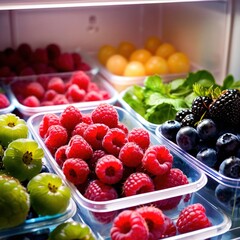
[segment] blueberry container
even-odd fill
[[[38,133],[39,125],[45,113],[39,113],[32,116],[28,119],[27,123],[32,134],[35,139],[43,148],[45,152],[46,158],[54,171],[61,177],[72,190],[72,195],[78,206],[82,219],[93,229],[101,235],[104,239],[109,236],[109,231],[112,221],[118,212],[124,209],[151,203],[155,201],[166,199],[178,196],[183,196],[175,212],[179,212],[182,208],[188,204],[191,198],[186,198],[188,196],[204,187],[207,181],[206,176],[202,171],[186,163],[184,158],[176,156],[173,152],[174,160],[174,166],[182,170],[187,177],[189,182],[189,184],[156,191],[148,193],[139,194],[134,196],[118,198],[118,199],[98,202],[89,200],[82,195],[75,185],[67,181],[61,169],[50,152],[46,147],[43,140]],[[138,121],[125,110],[119,107],[115,107],[119,116],[119,121],[127,126],[129,130],[136,127],[140,128],[144,128],[142,124]],[[152,145],[159,145],[160,143],[153,133],[149,132]],[[83,114],[90,114],[94,108],[88,108],[86,109],[80,109]],[[52,113],[59,115],[62,111],[52,111]]]
[[[187,163],[200,169],[206,174],[208,178],[208,182],[205,187],[200,190],[200,193],[210,201],[210,202],[219,207],[228,214],[231,218],[233,223],[233,227],[240,226],[240,179],[236,179],[227,177],[220,173],[216,170],[208,166],[191,155],[182,149],[175,143],[174,143],[165,137],[161,134],[161,126],[158,126],[155,132],[160,142],[164,144],[178,155],[184,157]]]
[[[25,105],[21,102],[21,100],[16,94],[13,89],[14,84],[18,84],[21,81],[26,82],[30,82],[37,81],[37,80],[40,75],[35,75],[37,76],[31,76],[19,78],[19,77],[11,82],[10,84],[4,86],[7,92],[10,97],[11,101],[23,117],[23,118],[27,118],[32,115],[41,112],[45,112],[55,110],[63,110],[68,104],[69,103],[65,103],[56,105],[50,105],[34,107],[30,107]],[[87,73],[90,77],[92,83],[96,84],[99,90],[106,91],[109,95],[107,99],[102,100],[84,101],[77,102],[71,103],[73,105],[80,108],[92,107],[104,102],[111,104],[114,104],[117,100],[117,93],[113,87],[105,80],[98,74]],[[46,77],[50,79],[50,78],[55,77],[60,77],[65,82],[69,81],[69,80],[73,73],[62,73],[60,74],[49,74],[45,75],[45,74],[41,75],[41,77]]]

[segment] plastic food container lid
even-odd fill
[[[184,185],[162,190],[146,193],[141,194],[133,196],[120,198],[112,200],[99,202],[90,200],[84,197],[77,189],[73,184],[67,181],[62,171],[56,162],[54,158],[46,147],[43,141],[38,133],[38,128],[41,121],[43,117],[46,113],[40,113],[32,116],[28,119],[27,123],[32,134],[36,141],[41,145],[45,152],[46,158],[49,162],[53,170],[71,187],[73,196],[77,204],[83,207],[92,211],[99,212],[113,211],[116,210],[130,207],[168,198],[191,193],[195,192],[204,187],[207,182],[207,178],[205,174],[200,170],[186,164],[184,158],[180,157],[176,162],[182,167],[183,171],[187,171],[189,182],[189,184]],[[132,117],[128,112],[121,108],[115,107],[118,113],[119,117],[119,121],[125,124],[129,129],[137,128],[144,128],[142,124]],[[156,145],[162,144],[153,134],[149,132],[150,136],[151,144]],[[91,113],[94,108],[89,108],[85,109],[81,109],[82,114],[87,114]],[[59,115],[62,112],[56,111],[51,112]]]

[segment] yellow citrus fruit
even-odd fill
[[[133,43],[125,41],[121,42],[120,42],[117,48],[117,52],[123,56],[128,59],[133,51],[137,50],[136,49],[135,45]]]
[[[172,44],[168,43],[164,43],[160,45],[157,49],[155,53],[155,55],[165,58],[167,58],[175,52],[176,52],[176,50],[174,46]]]
[[[107,61],[106,64],[106,68],[112,73],[118,75],[123,75],[125,69],[128,63],[127,59],[121,55],[119,54],[115,54],[111,56],[110,56]]]
[[[117,51],[116,48],[110,45],[105,45],[101,46],[98,52],[98,56],[97,54],[98,59],[101,64],[105,65],[109,57],[115,54],[116,54]]]
[[[155,54],[156,50],[159,46],[161,43],[160,39],[158,37],[154,36],[150,36],[149,39],[148,37],[144,44],[144,48],[151,52],[153,54]]]
[[[124,76],[132,77],[141,76],[145,76],[146,74],[144,65],[141,62],[137,61],[132,61],[128,63],[126,67],[124,72]]]
[[[146,73],[147,75],[162,74],[167,74],[169,72],[167,60],[159,56],[153,56],[145,63],[145,67]]]
[[[180,52],[176,52],[169,56],[168,60],[167,60],[169,68],[169,71],[172,73],[182,73],[189,72],[190,70],[190,61],[188,57],[184,53]]]
[[[134,51],[130,56],[129,60],[132,61],[138,61],[144,64],[152,55],[151,52],[145,49],[138,49]]]

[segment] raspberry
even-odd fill
[[[72,99],[72,102],[80,102],[84,100],[86,93],[87,92],[83,89],[81,89],[77,86],[79,85],[73,84],[68,88],[66,95],[67,95],[67,97]]]
[[[58,55],[58,59],[57,57],[54,62],[55,64],[56,69],[61,72],[73,71],[74,69],[74,63],[72,55],[69,53],[61,53],[59,57]]]
[[[81,56],[77,53],[72,53],[72,57],[74,62],[74,67],[76,70],[79,69],[80,66],[82,62],[82,60]]]
[[[75,127],[76,125],[82,121],[82,115],[79,109],[74,106],[70,105],[68,106],[67,106],[61,114],[60,117],[60,121],[63,127],[64,126],[67,130],[72,131]]]
[[[91,69],[90,65],[86,64],[88,63],[82,62],[80,66],[80,70],[85,71],[90,71]]]
[[[108,131],[109,127],[103,124],[102,124],[98,123],[100,124],[95,124],[89,125],[87,129],[85,130],[84,135],[83,134],[85,140],[91,145],[94,150],[98,149],[102,149],[102,141],[104,137]]]
[[[41,75],[37,77],[36,81],[42,85],[45,90],[47,90],[48,83],[49,81],[49,77],[44,75]]]
[[[140,146],[144,151],[149,147],[150,143],[150,136],[148,131],[144,129],[140,128],[134,128],[129,132],[128,137],[128,141],[130,142],[134,142]]]
[[[67,158],[80,158],[84,160],[88,160],[92,157],[93,151],[91,147],[84,138],[79,135],[75,135],[73,136],[72,136],[68,144],[68,146],[66,150],[66,154]]]
[[[190,205],[183,209],[180,213],[176,223],[177,229],[179,233],[185,233],[201,229],[209,227],[212,225],[206,214],[206,210],[203,205],[199,203],[195,203],[195,204]]]
[[[84,160],[77,158],[68,158],[64,163],[62,168],[63,172],[66,177],[66,179],[73,183],[74,184],[79,184],[84,183],[87,179],[90,172],[88,165]]]
[[[93,91],[89,91],[91,92],[88,92],[85,96],[84,100],[87,102],[94,101],[99,101],[103,100],[101,94],[97,92]]]
[[[47,101],[51,101],[52,100],[57,96],[57,92],[55,90],[51,89],[50,89],[46,91],[44,96],[43,100]]]
[[[101,99],[106,100],[110,99],[111,97],[110,93],[108,91],[104,90],[100,90],[99,93],[101,95]]]
[[[88,92],[93,91],[99,92],[100,90],[98,86],[95,82],[90,82],[88,86]]]
[[[124,131],[126,135],[127,134],[129,133],[128,127],[123,123],[121,122],[118,122],[118,124],[117,128],[118,128]]]
[[[70,80],[72,84],[74,84],[78,85],[79,88],[85,90],[87,92],[88,90],[88,86],[91,81],[90,77],[83,71],[77,71],[79,72],[74,73],[71,78]]]
[[[65,96],[64,94],[57,94],[52,101],[53,101],[53,105],[56,105],[69,104],[69,102]]]
[[[123,194],[126,196],[131,196],[143,193],[150,192],[154,191],[154,185],[151,179],[147,174],[140,172],[135,172],[137,173],[132,173],[125,181],[123,187]]]
[[[127,141],[126,134],[121,130],[117,128],[112,128],[111,130],[110,128],[104,137],[102,143],[103,148],[110,154],[113,154],[114,156],[118,156],[119,152],[122,147]]]
[[[161,175],[168,172],[171,169],[173,161],[173,157],[169,150],[164,146],[162,145],[153,145],[155,146],[150,146],[146,151],[143,157],[142,162],[143,167],[149,172],[154,175]]]
[[[187,176],[179,169],[175,168],[171,168],[169,172],[163,175],[156,176],[153,181],[155,186],[156,191],[157,190],[160,190],[178,186],[184,185],[189,183],[188,180]],[[154,204],[157,204],[158,207],[165,210],[173,209],[174,208],[178,205],[182,198],[182,196],[177,196],[175,197],[163,200],[158,201]]]
[[[55,155],[55,157],[54,155],[56,161],[60,167],[61,169],[63,165],[63,164],[67,158],[65,151],[66,152],[67,145],[64,145],[60,147],[56,150]]]
[[[118,211],[111,211],[109,212],[92,212],[92,216],[93,216],[95,220],[101,223],[107,224],[112,222],[114,220],[118,213]]]
[[[48,128],[44,142],[47,147],[52,153],[55,152],[60,147],[66,144],[68,140],[68,135],[66,130],[63,126],[59,125],[53,125]]]
[[[91,116],[94,123],[102,123],[110,127],[110,128],[114,128],[118,126],[118,113],[116,109],[111,105],[106,103],[101,103],[103,104],[99,104],[92,112]]]
[[[48,55],[46,49],[40,48],[38,48],[34,51],[33,56],[33,61],[37,63],[43,63],[47,64],[48,62]]]
[[[59,57],[61,53],[61,49],[60,48],[57,44],[52,43],[48,45],[47,45],[46,49],[48,54],[48,58],[51,60],[53,60]]]
[[[24,67],[26,68],[23,68],[19,74],[19,76],[28,76],[35,75],[35,70],[34,72],[33,68],[29,67]]]
[[[95,172],[97,176],[103,183],[110,184],[114,184],[118,182],[122,179],[123,171],[123,166],[121,161],[112,155],[105,155],[97,161],[96,165]]]
[[[34,96],[29,96],[25,98],[22,103],[24,103],[22,104],[28,107],[38,107],[40,106],[40,102],[38,98]]]
[[[138,145],[133,142],[127,142],[121,149],[119,153],[119,158],[123,163],[125,166],[132,167],[136,167],[140,165],[143,157],[143,151]]]
[[[20,44],[17,48],[17,51],[20,57],[25,60],[27,61],[30,60],[31,57],[33,52],[31,47],[30,45],[26,43],[24,43]]]
[[[36,82],[30,82],[30,84],[29,82],[24,90],[26,95],[26,96],[30,96],[32,95],[38,98],[39,99],[41,99],[44,95],[45,90],[44,89],[42,85],[40,83]]]
[[[144,206],[142,207],[136,209],[136,210],[144,219],[147,224],[149,231],[149,238],[147,239],[156,240],[160,239],[165,229],[164,221],[164,217],[165,217],[161,210],[153,206]]]
[[[112,240],[148,240],[149,238],[149,233],[147,225],[144,219],[138,212],[131,210],[124,210],[116,217],[114,221],[110,231],[110,235]]]
[[[111,200],[119,198],[118,197],[116,190],[111,186],[103,183],[99,180],[94,180],[90,182],[84,194],[85,197],[90,200],[95,201],[106,201]]]
[[[7,97],[4,93],[0,93],[0,109],[8,107],[10,104],[9,99]]]
[[[90,114],[82,114],[82,122],[89,124],[93,124],[93,122]]]
[[[62,78],[58,77],[53,77],[49,80],[48,85],[48,90],[54,90],[58,93],[62,94],[65,93],[65,84]]]
[[[95,150],[93,153],[92,157],[89,161],[89,166],[91,170],[95,172],[95,167],[98,160],[99,159],[106,155],[105,151],[101,150]]]
[[[84,133],[87,128],[88,128],[89,124],[88,124],[84,122],[81,122],[77,124],[74,128],[71,134],[72,136],[77,135],[84,136]]]
[[[51,113],[48,113],[44,115],[39,125],[39,133],[42,138],[44,138],[45,134],[46,134],[49,127],[53,125],[59,125],[60,123],[59,117],[55,114]]]
[[[161,239],[170,237],[175,236],[176,236],[177,232],[177,230],[176,226],[173,221],[172,219],[165,215],[164,221],[165,229],[162,235]]]

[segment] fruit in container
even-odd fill
[[[24,120],[20,118],[16,115],[12,113],[7,113],[9,114],[2,114],[0,117],[0,125],[1,129],[0,134],[0,143],[3,147],[7,147],[10,142],[19,138],[27,138],[28,134],[28,128],[26,123],[25,120]]]
[[[125,69],[128,63],[127,59],[121,55],[119,54],[115,54],[108,58],[108,59],[106,63],[106,68],[112,73],[118,75],[123,75]]]
[[[129,58],[133,51],[134,52],[136,50],[136,46],[132,43],[131,42],[123,41],[122,43],[121,41],[117,47],[117,53],[121,55],[127,59]]]
[[[167,42],[160,44],[160,47],[159,45],[155,52],[155,55],[158,56],[162,57],[166,59],[176,51],[175,47],[171,44]]]
[[[156,51],[161,44],[161,40],[156,36],[150,36],[145,40],[144,44],[144,48],[151,52],[153,54],[155,54]]]
[[[146,71],[144,66],[141,62],[135,61],[129,61],[124,71],[124,76],[134,77],[138,76],[142,77],[140,76],[144,76],[146,75]]]
[[[188,57],[185,53],[181,52],[175,52],[169,56],[167,60],[169,69],[170,74],[171,73],[186,73],[190,71],[190,61]]]
[[[26,220],[30,207],[30,198],[28,193],[25,187],[21,185],[21,183],[15,178],[8,175],[2,174],[0,174],[0,188],[1,196],[0,207],[1,211],[0,224],[0,230],[17,226],[21,224]]]
[[[116,47],[115,47],[111,45],[104,45],[102,46],[101,46],[98,52],[98,53],[97,57],[100,63],[104,65],[105,65],[108,59],[108,58],[117,53],[117,51]]]
[[[10,104],[9,98],[7,96],[3,91],[2,93],[0,88],[0,109],[2,109],[7,108]]]

